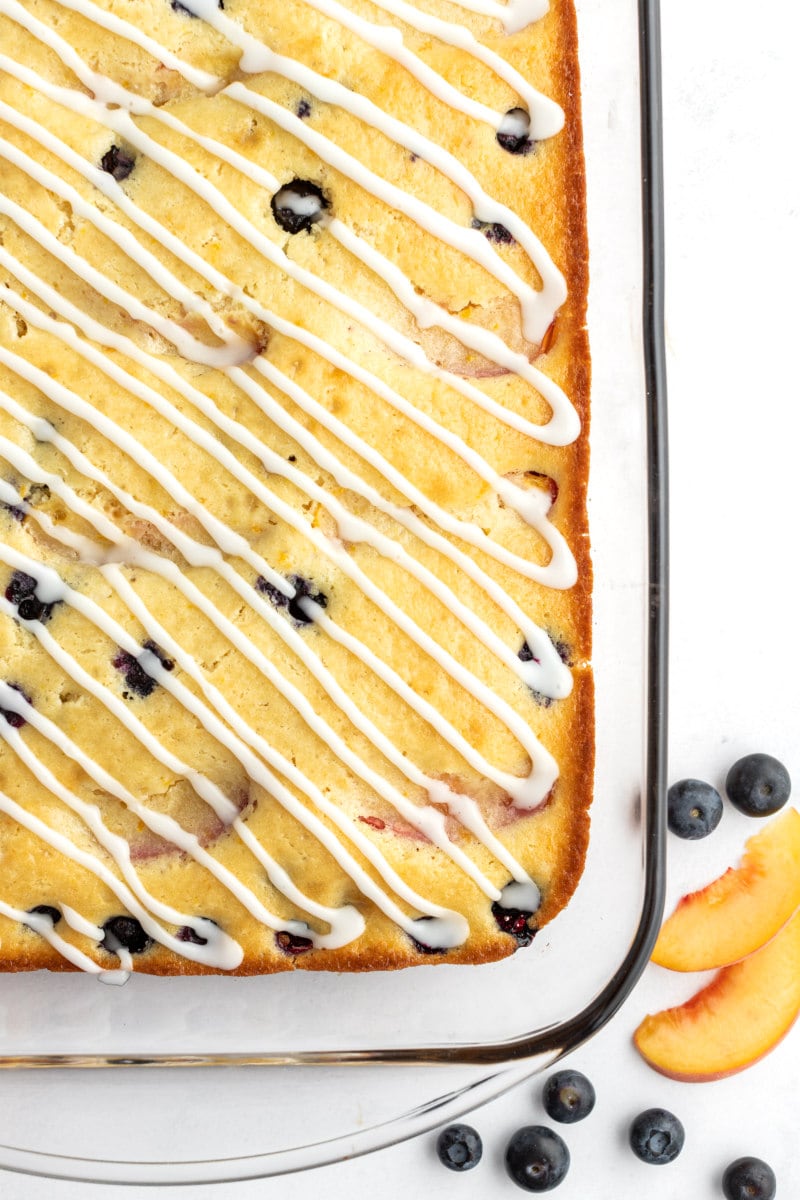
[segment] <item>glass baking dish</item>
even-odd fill
[[[0,977],[0,1068],[0,1103],[4,1115],[0,1167],[59,1178],[129,1184],[210,1183],[252,1178],[322,1165],[411,1137],[495,1096],[589,1038],[619,1009],[647,961],[663,908],[666,711],[666,430],[662,324],[663,265],[657,0],[616,0],[601,7],[578,0],[592,275],[589,318],[594,375],[590,512],[596,585],[594,664],[597,688],[597,760],[591,838],[585,875],[571,904],[528,948],[498,964],[476,967],[421,967],[391,974],[335,975],[299,972],[264,978],[132,978],[125,988],[101,987],[91,977],[36,974]]]

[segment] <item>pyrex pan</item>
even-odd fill
[[[647,962],[663,907],[665,821],[667,566],[666,396],[663,347],[663,242],[658,0],[614,0],[602,6],[578,3],[588,187],[591,277],[589,322],[594,373],[590,510],[595,578],[594,664],[597,688],[597,761],[590,847],[583,881],[569,907],[525,950],[498,964],[480,967],[421,967],[390,975],[338,976],[299,972],[264,979],[134,977],[125,988],[101,987],[91,977],[36,974],[0,978],[0,1068],[0,1102],[4,1116],[0,1167],[93,1183],[166,1184],[223,1182],[300,1170],[364,1153],[410,1137],[490,1099],[590,1037],[618,1010]],[[191,1154],[199,1144],[207,1148],[202,1160]]]

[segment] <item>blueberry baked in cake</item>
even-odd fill
[[[588,355],[585,321],[587,270],[575,12],[564,0],[284,0],[0,0],[0,968],[251,974],[291,969],[365,970],[499,959],[523,945],[569,901],[584,863],[592,782],[591,575],[586,523]]]

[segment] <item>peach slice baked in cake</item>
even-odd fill
[[[506,956],[555,915],[573,894],[585,857],[593,760],[589,550],[586,525],[588,354],[585,328],[586,250],[575,21],[571,0],[410,4],[404,0],[290,0],[276,8],[241,0],[190,0],[0,0],[0,967],[195,973],[399,967],[423,962],[480,962]]]

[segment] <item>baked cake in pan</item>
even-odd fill
[[[354,970],[499,959],[525,943],[566,904],[582,872],[593,761],[589,552],[586,523],[588,357],[585,317],[587,270],[575,13],[564,0],[283,0],[0,0],[0,968],[170,973]]]

